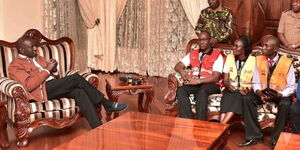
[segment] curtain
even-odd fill
[[[208,5],[207,0],[180,0],[184,10],[190,22],[195,29],[195,25],[196,26],[201,10],[207,7],[208,7]]]
[[[87,65],[86,61],[87,57],[86,53],[87,37],[87,33],[85,25],[80,14],[79,7],[76,1],[70,0],[43,0],[43,29],[42,33],[50,39],[57,39],[64,36],[70,37],[74,41],[75,47],[75,68],[83,71],[87,69]]]
[[[175,64],[181,60],[185,55],[185,48],[188,41],[193,38],[196,38],[193,27],[190,23],[179,0],[128,0],[117,26],[117,51],[116,53],[117,69],[122,72],[132,73],[136,73],[144,75],[167,77],[169,73],[173,73]]]
[[[99,70],[113,72],[116,68],[115,58],[116,48],[116,23],[122,11],[125,6],[127,0],[109,0],[111,1],[103,0],[77,0],[80,7],[81,13],[88,29],[88,51],[87,49],[88,60],[87,62],[89,67],[95,70]],[[99,19],[99,24],[95,24],[97,19]]]

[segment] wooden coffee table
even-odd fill
[[[275,147],[275,150],[299,150],[300,148],[300,135],[299,135],[285,132],[281,132],[280,136],[277,143]]]
[[[148,113],[149,111],[149,104],[153,101],[154,91],[154,85],[150,83],[145,83],[141,85],[120,85],[120,81],[115,79],[107,80],[106,78],[106,89],[107,95],[109,99],[110,100],[114,102],[118,102],[118,98],[122,95],[126,94],[129,95],[138,95],[138,109],[140,112],[144,112]],[[112,113],[112,112],[107,112],[106,115],[106,120],[108,121],[112,119],[111,117]],[[114,115],[113,119],[119,116],[119,113],[117,112],[113,112]],[[143,102],[144,98],[144,95],[146,95],[146,98],[145,103]]]
[[[228,131],[229,125],[210,122],[187,119],[145,113],[135,112],[129,112],[113,120],[74,139],[53,149],[56,150],[80,150],[84,149],[93,150],[138,150],[142,149],[153,150],[159,150],[168,149],[172,150],[197,149],[221,149],[226,145],[228,137]]]

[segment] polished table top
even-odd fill
[[[281,132],[280,136],[276,145],[275,150],[300,150],[300,135],[299,135],[285,132]]]
[[[91,131],[55,148],[55,150],[63,150],[70,149],[74,150],[89,149],[89,150],[98,149],[116,150],[117,149],[124,150],[147,149],[152,150],[171,149],[169,150],[196,149],[208,149],[218,144],[215,140],[220,138],[224,135],[229,126],[230,125],[210,122],[187,119],[151,114],[136,112],[129,112]]]

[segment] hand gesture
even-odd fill
[[[190,79],[191,78],[189,74],[184,70],[185,71],[180,72],[181,76],[183,80],[183,82],[188,82]]]
[[[183,83],[185,84],[188,85],[195,85],[200,84],[200,79],[196,78],[192,78],[187,81]]]
[[[50,73],[56,72],[57,70],[57,64],[58,64],[56,60],[54,59],[50,59],[47,64],[46,69],[50,71]]]
[[[257,90],[256,93],[260,98],[262,101],[268,101],[272,98],[270,96],[266,95],[261,91],[263,90]]]
[[[232,86],[230,81],[226,82],[224,82],[225,87],[230,91],[233,92],[237,89],[233,86]]]
[[[252,89],[250,88],[246,87],[244,88],[240,88],[240,91],[242,95],[246,95],[250,93]]]

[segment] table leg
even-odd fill
[[[5,107],[4,106],[0,106],[0,147],[4,148],[8,148],[9,146],[8,138],[7,129],[7,112]]]
[[[138,96],[138,108],[139,112],[144,112],[145,111],[143,105],[143,103],[144,93],[139,93]]]
[[[149,111],[149,105],[153,100],[154,93],[153,89],[150,89],[146,91],[146,101],[144,105],[144,112],[149,113],[150,109]]]

